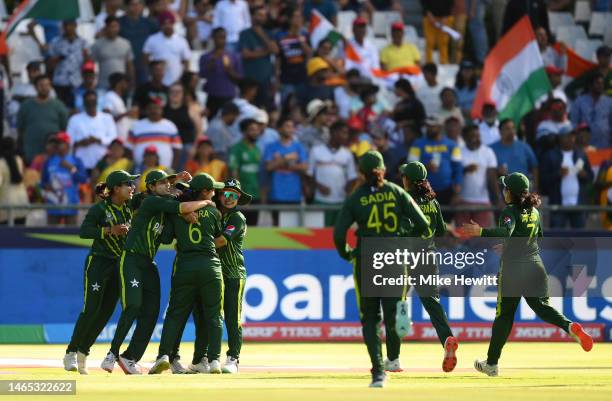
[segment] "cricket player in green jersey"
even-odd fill
[[[93,242],[85,262],[84,285],[84,305],[75,325],[72,336],[63,360],[65,370],[88,374],[86,360],[91,347],[113,313],[119,297],[119,284],[118,273],[119,261],[131,223],[132,213],[130,202],[133,197],[135,187],[134,180],[140,176],[129,174],[121,169],[110,173],[104,183],[98,184],[95,191],[103,199],[90,208],[80,228],[79,237],[85,239],[92,239]]]
[[[222,338],[222,323],[223,279],[220,261],[216,252],[215,239],[221,235],[222,227],[222,215],[214,206],[210,205],[198,211],[198,219],[195,224],[191,224],[178,215],[171,216],[169,224],[173,227],[174,236],[177,241],[177,255],[174,263],[170,299],[164,322],[157,360],[148,374],[159,374],[170,367],[170,357],[175,351],[176,344],[180,341],[184,327],[196,301],[203,312],[203,319],[209,339],[209,344],[207,357],[210,362],[210,373],[221,373],[220,357]],[[197,200],[211,200],[215,193],[215,189],[222,189],[225,184],[215,181],[209,174],[198,174],[190,182],[190,195]]]
[[[138,362],[144,353],[149,342],[158,318],[160,305],[160,278],[154,258],[161,243],[162,234],[168,215],[190,214],[213,203],[203,200],[188,202],[180,202],[170,195],[171,191],[170,182],[177,179],[184,180],[192,179],[188,172],[183,172],[177,175],[167,175],[163,170],[152,170],[146,177],[147,193],[139,208],[127,237],[124,249],[121,255],[119,273],[122,310],[111,345],[111,348],[101,367],[111,373],[116,361],[126,374],[142,374]],[[137,324],[129,345],[125,352],[119,356],[119,350],[132,324],[137,319]]]
[[[334,242],[339,255],[344,259],[353,263],[355,288],[364,341],[367,347],[372,366],[371,372],[372,376],[370,387],[383,387],[386,380],[382,356],[381,343],[378,329],[381,322],[381,305],[383,312],[386,334],[387,355],[389,360],[399,359],[401,339],[396,331],[396,307],[400,298],[382,297],[362,297],[360,290],[361,281],[360,244],[364,237],[398,237],[401,233],[401,224],[403,219],[410,220],[415,235],[421,235],[427,232],[428,224],[425,217],[410,195],[399,186],[384,179],[385,167],[381,153],[374,151],[368,151],[359,159],[359,169],[365,178],[365,183],[358,187],[345,201],[336,222],[334,230]],[[347,231],[353,223],[357,223],[357,248],[353,251],[346,242]]]
[[[435,244],[433,238],[443,236],[446,232],[446,225],[443,219],[440,205],[436,199],[436,195],[427,179],[427,168],[420,162],[415,161],[399,166],[404,188],[416,202],[425,216],[429,224],[429,228],[420,237],[427,242],[426,246],[428,250],[435,251]],[[458,347],[458,342],[450,329],[447,316],[440,302],[438,286],[414,286],[421,302],[429,315],[434,328],[444,349],[444,354],[442,366],[444,372],[451,372],[457,364],[456,351]],[[438,268],[434,261],[433,265],[420,266],[411,272],[417,275],[438,275]]]
[[[594,341],[583,329],[580,324],[569,320],[549,304],[547,274],[541,258],[537,237],[543,237],[541,218],[537,208],[540,204],[539,195],[529,192],[529,179],[519,172],[500,178],[504,199],[507,205],[500,215],[498,228],[483,228],[473,221],[463,226],[465,233],[470,236],[493,237],[505,238],[498,277],[498,293],[496,315],[493,324],[487,359],[474,362],[475,369],[490,376],[497,376],[499,372],[498,363],[502,350],[512,329],[515,313],[522,296],[503,294],[509,290],[522,289],[526,302],[539,318],[562,329],[576,340],[585,351],[591,351]],[[527,238],[527,241],[516,241],[511,238]]]

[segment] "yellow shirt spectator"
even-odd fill
[[[416,46],[410,43],[402,43],[400,47],[392,43],[381,50],[380,59],[381,64],[385,70],[390,70],[401,67],[408,67],[415,66],[421,59],[420,53]]]

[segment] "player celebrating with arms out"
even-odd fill
[[[498,279],[498,294],[496,314],[492,329],[492,333],[486,360],[475,361],[474,365],[476,370],[490,376],[497,376],[499,372],[498,363],[502,350],[512,329],[514,316],[522,295],[530,307],[539,318],[562,329],[574,338],[587,353],[592,349],[593,341],[580,324],[569,320],[549,304],[548,291],[548,278],[540,254],[537,238],[543,236],[541,220],[538,208],[540,201],[538,194],[529,192],[529,179],[524,175],[516,172],[499,179],[503,189],[503,195],[506,206],[499,217],[499,228],[483,228],[473,222],[462,226],[468,236],[495,237],[505,237],[502,251]],[[511,240],[518,237],[528,238],[526,241]],[[514,292],[518,294],[507,294]]]
[[[72,336],[63,361],[65,370],[87,374],[86,358],[92,345],[112,315],[119,297],[119,261],[129,229],[132,217],[132,210],[130,202],[133,197],[135,187],[134,180],[139,177],[122,170],[117,170],[110,173],[104,183],[97,184],[96,193],[103,199],[90,208],[80,228],[79,236],[83,239],[94,239],[86,260],[84,278],[84,305],[75,325]]]
[[[387,341],[386,340],[388,360],[395,360],[399,358],[401,340],[395,328],[397,303],[401,298],[386,298],[362,297],[360,291],[361,280],[360,243],[364,237],[397,237],[400,233],[400,224],[404,218],[413,224],[413,233],[419,236],[427,232],[428,226],[426,218],[409,194],[397,185],[384,180],[385,167],[381,153],[375,151],[368,151],[359,159],[359,170],[365,177],[365,182],[354,191],[345,201],[336,222],[334,230],[334,242],[339,255],[344,259],[353,262],[355,288],[364,341],[367,347],[372,366],[371,372],[372,376],[370,387],[383,387],[386,379],[382,357],[381,342],[377,328],[381,322],[381,305],[383,310]],[[353,223],[357,223],[357,249],[351,249],[346,242],[347,231]],[[383,198],[383,203],[377,200]]]

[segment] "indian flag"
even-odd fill
[[[324,39],[329,39],[334,46],[343,37],[335,28],[333,24],[329,21],[317,10],[313,9],[311,13],[311,18],[309,27],[309,31],[311,46],[316,49],[321,41]]]
[[[496,104],[500,119],[509,118],[517,122],[527,113],[534,108],[535,102],[543,95],[550,91],[551,87],[529,18],[525,16],[514,25],[508,33],[504,35],[485,60],[484,68],[479,88],[472,109],[472,117],[477,118],[481,117],[482,106],[485,102],[492,101]]]
[[[66,20],[77,19],[79,16],[79,9],[78,0],[24,0],[14,10],[4,30],[7,36],[12,33],[20,21],[26,18],[42,18],[56,20]]]

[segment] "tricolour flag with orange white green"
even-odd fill
[[[309,33],[311,45],[313,48],[317,48],[319,44],[323,39],[327,39],[331,41],[332,45],[335,45],[342,37],[341,33],[337,31],[333,24],[324,17],[320,12],[315,9],[313,9],[311,13],[311,18],[309,28]]]

